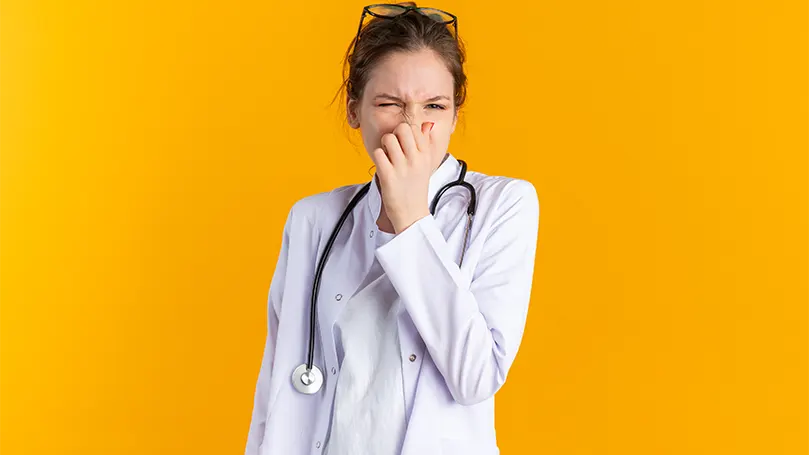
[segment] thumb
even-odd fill
[[[424,122],[421,129],[423,134],[425,135],[429,135],[429,134],[433,128],[434,122]]]

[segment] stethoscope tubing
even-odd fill
[[[372,181],[364,185],[350,201],[342,213],[331,234],[316,267],[310,303],[309,335],[307,359],[306,364],[298,366],[293,372],[292,382],[298,380],[303,384],[294,384],[297,390],[309,394],[316,393],[320,388],[322,381],[322,372],[314,365],[315,333],[317,326],[317,302],[323,270],[338,235],[343,225],[358,203],[369,191]],[[471,223],[475,214],[477,205],[476,192],[473,186],[464,180],[467,168],[466,161],[458,160],[461,166],[461,170],[458,179],[447,184],[439,190],[431,202],[429,209],[431,214],[434,215],[441,197],[446,191],[456,186],[461,186],[467,189],[470,195],[470,201],[467,208],[467,221],[464,236],[464,243],[461,253],[460,264],[462,264],[464,255],[467,245]],[[318,374],[312,374],[313,370]]]
[[[346,220],[360,200],[367,194],[373,181],[365,184],[349,203],[335,226],[325,247],[323,255],[316,268],[310,303],[310,335],[309,339],[307,361],[306,365],[308,370],[311,370],[313,364],[315,339],[314,335],[317,321],[317,301],[323,269],[325,268],[327,258],[342,227]]]

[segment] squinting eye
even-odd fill
[[[380,104],[379,107],[396,106],[398,105],[394,103],[383,103],[385,104]]]
[[[432,106],[436,106],[434,107],[441,110],[445,110],[446,108],[445,106],[437,104],[429,104],[428,107]]]

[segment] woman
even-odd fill
[[[470,188],[458,184],[439,194],[441,188],[463,176],[467,166],[446,151],[466,94],[463,47],[457,36],[457,19],[449,13],[408,4],[366,6],[346,58],[347,77],[344,82],[348,124],[359,131],[377,170],[371,183],[349,185],[298,200],[287,216],[279,258],[270,286],[268,302],[268,333],[258,378],[246,454],[374,454],[499,454],[494,427],[494,395],[505,381],[521,341],[529,303],[538,230],[539,206],[534,186],[527,181],[469,171],[464,177]],[[315,281],[317,266],[345,210],[344,224],[337,232],[319,281]],[[314,294],[316,319],[310,319],[310,300]]]

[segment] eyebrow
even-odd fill
[[[384,94],[375,95],[374,100],[381,98],[394,100],[400,102],[405,102],[401,98],[391,95],[382,93]],[[442,100],[451,101],[449,97],[443,95],[439,95],[428,99],[424,102],[432,102]]]

